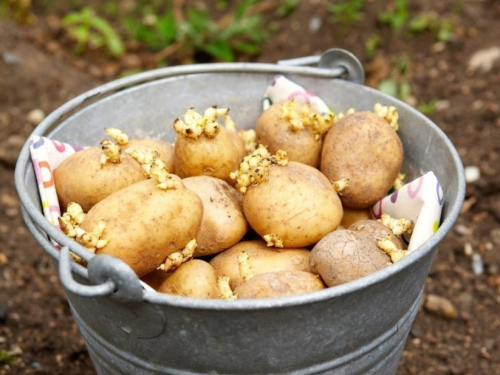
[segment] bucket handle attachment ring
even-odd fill
[[[357,57],[347,50],[339,48],[333,48],[324,52],[322,55],[308,56],[297,58],[284,60],[280,60],[276,63],[279,65],[292,66],[305,66],[317,64],[319,68],[328,69],[332,70],[338,78],[341,78],[359,84],[363,84],[365,79],[365,75],[363,66]]]
[[[60,249],[58,270],[61,283],[66,290],[79,296],[92,298],[109,296],[114,299],[123,302],[138,302],[143,300],[143,289],[136,274],[127,264],[120,260],[109,255],[94,255],[88,262],[87,268],[90,282],[94,285],[87,285],[81,284],[74,280],[72,276],[70,264],[70,249],[66,246]]]

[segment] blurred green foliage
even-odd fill
[[[72,12],[68,14],[61,20],[61,24],[76,40],[77,44],[75,48],[75,53],[82,54],[87,47],[94,48],[99,48],[103,47],[113,56],[117,57],[123,54],[125,49],[119,36],[105,19],[97,16],[90,8],[87,7],[78,12]]]

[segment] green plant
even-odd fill
[[[15,359],[16,359],[15,356],[9,354],[6,350],[2,349],[0,352],[0,364],[10,364],[14,363]]]
[[[342,24],[345,27],[355,22],[362,20],[364,16],[362,9],[364,5],[364,0],[346,0],[338,2],[332,4],[328,4],[327,9],[332,15],[332,21]]]
[[[379,22],[390,25],[391,29],[397,32],[401,31],[402,29],[408,21],[409,16],[408,5],[408,0],[394,0],[390,5],[388,10],[379,14],[378,17]]]
[[[364,48],[367,59],[372,59],[375,55],[380,47],[381,43],[381,40],[378,34],[372,34],[370,35],[369,35],[365,42],[365,44]]]
[[[240,2],[233,12],[224,14],[218,21],[213,20],[209,11],[203,8],[189,7],[180,17],[171,7],[158,17],[148,13],[139,23],[134,17],[127,19],[126,25],[133,38],[139,40],[149,48],[159,51],[156,56],[157,63],[177,52],[182,51],[192,58],[195,54],[201,52],[221,61],[234,61],[236,52],[250,55],[257,54],[267,37],[262,18],[258,8],[259,0],[245,0]]]
[[[120,38],[106,20],[96,15],[90,8],[86,7],[80,11],[67,14],[61,21],[62,26],[76,39],[77,44],[75,48],[75,53],[82,54],[87,47],[94,48],[99,48],[104,47],[112,56],[119,56],[123,54],[125,50]]]
[[[436,109],[437,99],[434,99],[426,103],[425,102],[418,105],[417,109],[421,112],[426,115],[430,115],[435,112]]]
[[[384,80],[383,80],[378,84],[377,89],[387,94],[400,99],[403,100],[407,99],[411,93],[411,88],[408,81],[405,79],[401,79],[389,78]]]
[[[281,0],[276,10],[276,15],[279,17],[284,17],[288,16],[294,12],[297,7],[300,3],[300,0]]]
[[[430,31],[436,34],[439,41],[445,42],[449,41],[453,33],[453,23],[451,18],[440,18],[438,14],[433,12],[425,12],[418,15],[411,20],[408,25],[408,30],[413,33],[418,33],[426,31]]]

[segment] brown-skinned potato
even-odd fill
[[[166,279],[158,288],[158,292],[196,298],[219,298],[219,291],[217,285],[217,278],[214,270],[207,262],[199,259],[193,259],[183,264],[169,275]]]
[[[348,229],[351,225],[358,221],[363,220],[371,220],[372,218],[371,214],[369,209],[352,209],[347,207],[343,207],[343,215],[341,225],[344,229]]]
[[[229,174],[236,169],[237,169],[240,161],[240,152],[228,130],[216,121],[218,117],[227,114],[228,109],[218,109],[214,106],[206,110],[203,117],[191,109],[187,111],[184,117],[184,121],[178,118],[174,123],[174,129],[178,134],[175,140],[174,148],[175,152],[175,168],[176,174],[183,178],[194,176],[202,175],[214,177],[230,182]]]
[[[159,139],[143,138],[136,138],[130,139],[128,134],[116,128],[106,128],[105,131],[107,135],[113,139],[123,150],[131,153],[135,150],[142,154],[145,152],[148,153],[154,153],[156,157],[163,161],[169,173],[175,173],[174,169],[175,165],[174,161],[175,157],[174,149],[173,145],[165,141]]]
[[[343,205],[351,208],[358,209],[368,208],[386,195],[394,183],[403,162],[403,150],[401,141],[395,131],[385,119],[371,112],[354,112],[343,117],[334,124],[325,137],[322,152],[320,170],[332,181],[338,181],[344,179],[348,181],[348,186],[339,193]]]
[[[391,263],[391,259],[386,253],[379,249],[373,240],[365,235],[349,230],[338,230],[329,234],[320,240],[314,247],[311,252],[311,266],[315,268],[327,286],[331,287],[345,283],[354,280],[372,273],[385,267]]]
[[[309,260],[310,256],[310,251],[304,248],[286,248],[281,249],[268,247],[264,240],[254,240],[250,241],[242,241],[214,257],[210,262],[218,275],[224,275],[229,277],[230,286],[233,290],[244,281],[240,273],[238,259],[241,252],[247,252],[251,270],[255,276],[262,273],[275,272],[289,270],[310,272],[314,274],[315,270],[311,268]]]
[[[257,122],[256,127],[256,131],[257,141],[267,147],[271,154],[275,154],[278,150],[282,150],[286,151],[290,160],[300,162],[315,167],[319,167],[321,152],[323,141],[323,134],[330,126],[320,131],[316,131],[313,126],[313,121],[310,120],[311,116],[321,117],[307,104],[295,101],[275,103],[262,113]],[[333,118],[329,120],[331,125]]]
[[[96,254],[108,254],[119,258],[126,263],[141,277],[156,269],[173,252],[181,251],[199,232],[203,215],[203,205],[201,199],[194,193],[184,188],[179,177],[170,174],[170,182],[174,187],[164,189],[158,187],[158,181],[151,179],[139,182],[114,193],[92,207],[83,220],[80,226],[86,233],[92,233],[103,222],[104,228],[100,234],[100,238],[108,241],[105,245],[95,250]]]
[[[241,284],[235,288],[234,293],[238,299],[252,299],[263,298],[282,297],[302,294],[324,289],[324,284],[319,276],[308,272],[298,271],[281,271],[279,272],[265,273],[256,275],[249,280]]]
[[[242,202],[242,195],[227,183],[223,180],[208,176],[195,176],[183,179],[183,184],[190,190],[197,194],[202,200],[204,207],[203,219],[200,231],[196,238],[197,242],[197,246],[194,253],[195,257],[205,256],[218,253],[234,245],[245,235],[248,230],[249,226],[243,213]]]
[[[88,211],[96,204],[111,194],[121,189],[143,180],[148,179],[140,164],[125,152],[117,151],[117,160],[108,160],[102,159],[104,154],[102,147],[92,147],[80,151],[73,154],[64,160],[54,171],[54,182],[59,200],[60,206],[65,210],[70,202],[76,202],[81,206],[84,212]]]
[[[130,149],[134,149],[150,151],[154,151],[158,153],[158,156],[165,164],[169,173],[175,174],[175,155],[174,146],[168,142],[157,139],[131,139],[128,143],[124,148],[124,150]]]
[[[376,243],[382,240],[389,239],[395,245],[397,249],[404,249],[404,245],[401,239],[394,235],[390,228],[385,225],[379,221],[375,220],[361,220],[352,224],[348,229],[355,231],[361,234],[365,235],[370,238]]]
[[[342,207],[338,196],[332,185],[324,175],[316,169],[301,163],[291,161],[285,166],[274,164],[267,169],[268,177],[258,184],[247,189],[243,199],[243,207],[246,218],[253,229],[267,241],[278,247],[305,247],[315,243],[328,233],[334,230],[339,226],[342,216]],[[272,236],[270,240],[266,238]]]

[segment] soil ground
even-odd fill
[[[425,32],[411,36],[394,32],[387,26],[376,22],[377,15],[387,6],[388,1],[366,2],[364,21],[350,25],[344,32],[332,23],[323,1],[301,1],[298,9],[287,18],[275,20],[278,27],[271,35],[262,52],[254,61],[268,62],[320,53],[331,47],[344,47],[360,58],[367,72],[367,85],[375,85],[390,74],[396,57],[406,56],[410,63],[404,75],[411,87],[410,102],[417,104],[435,101],[434,112],[427,114],[448,136],[459,152],[465,166],[478,167],[481,178],[468,184],[463,211],[453,229],[441,243],[426,285],[424,300],[431,295],[445,298],[457,312],[456,318],[434,312],[423,305],[414,323],[397,374],[500,374],[500,227],[500,159],[500,66],[495,48],[500,47],[500,4],[495,1],[411,1],[410,12],[434,11],[441,16],[454,16],[454,36],[446,43],[438,43],[435,33]],[[94,370],[84,343],[74,323],[53,263],[28,232],[22,219],[13,179],[16,160],[20,149],[37,122],[28,115],[33,109],[41,109],[47,114],[74,96],[116,77],[128,67],[141,60],[141,54],[129,54],[118,61],[93,53],[76,57],[67,38],[60,30],[53,15],[40,11],[35,26],[22,25],[6,18],[0,20],[0,127],[0,349],[15,359],[10,365],[0,358],[0,374],[93,374]],[[381,45],[375,58],[365,56],[364,42],[375,32],[380,35]],[[483,272],[473,272],[470,248],[482,258]],[[470,60],[478,50],[491,51],[477,60]],[[478,69],[471,69],[471,61],[479,61]],[[319,29],[310,28],[312,18]]]

